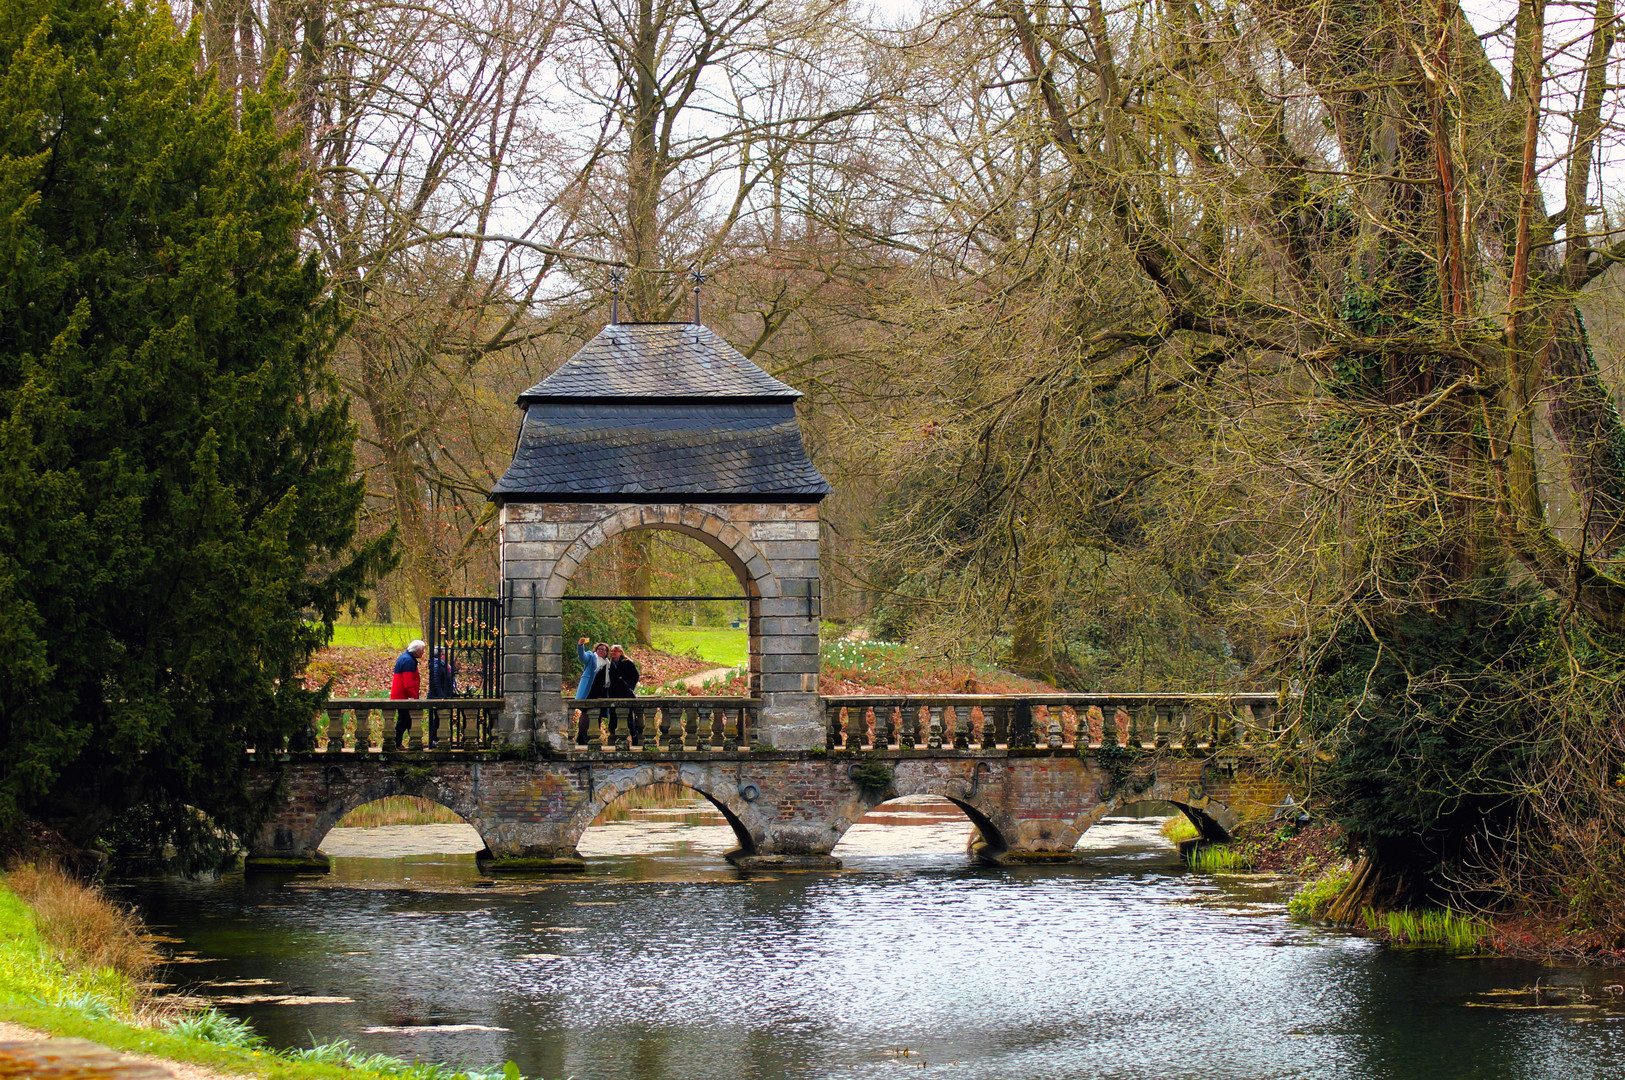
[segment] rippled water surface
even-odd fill
[[[252,1022],[278,1046],[347,1038],[370,1050],[480,1065],[514,1059],[528,1076],[590,1080],[808,1080],[827,1077],[1078,1078],[1560,1078],[1625,1076],[1625,1014],[1606,988],[1621,975],[1373,946],[1357,936],[1291,924],[1272,881],[1187,874],[1153,821],[1109,820],[1087,833],[1081,864],[1004,870],[977,866],[964,855],[968,823],[927,806],[888,804],[889,823],[859,824],[842,842],[843,872],[740,876],[719,858],[733,838],[711,815],[651,811],[590,830],[581,845],[591,869],[576,877],[493,879],[478,873],[469,829],[459,826],[334,831],[324,846],[336,859],[329,878],[234,878],[210,885],[151,882],[133,890],[149,921],[185,943],[171,978]]]

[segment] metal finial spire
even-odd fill
[[[620,290],[625,280],[625,273],[620,267],[610,269],[607,275],[607,280],[612,296],[612,306],[610,322],[613,325],[618,323],[618,302]]]
[[[693,323],[698,326],[701,322],[700,297],[700,289],[702,285],[709,277],[695,266],[690,268],[688,276],[693,285],[694,297],[694,310]]]

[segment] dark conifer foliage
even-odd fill
[[[234,783],[245,746],[274,746],[307,721],[315,694],[294,678],[331,621],[391,561],[391,540],[356,548],[354,526],[364,493],[354,471],[352,422],[324,366],[340,327],[316,266],[298,247],[308,216],[307,183],[273,114],[277,89],[222,97],[213,76],[198,71],[196,43],[179,36],[166,9],[96,0],[11,0],[0,8],[0,615],[8,661],[0,687],[0,823],[39,816],[83,842],[134,807],[161,832],[200,809],[231,828],[251,818]]]

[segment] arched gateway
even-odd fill
[[[513,461],[491,494],[499,507],[504,608],[504,736],[510,742],[544,741],[552,750],[569,748],[562,678],[562,604],[566,590],[586,554],[618,534],[637,529],[671,529],[702,540],[733,569],[749,599],[750,693],[762,701],[759,740],[781,749],[823,746],[826,736],[818,697],[819,503],[831,490],[805,453],[793,405],[801,393],[771,377],[712,331],[695,323],[618,323],[607,326],[559,369],[519,397],[524,416]]]

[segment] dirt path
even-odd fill
[[[686,687],[695,688],[702,688],[707,680],[723,680],[731,676],[740,669],[732,667],[722,667],[699,672],[686,677],[681,680]]]
[[[159,1058],[149,1055],[108,1050],[105,1055],[96,1055],[98,1064],[103,1057],[114,1057],[163,1070],[178,1080],[253,1080],[247,1074],[223,1073],[198,1065]],[[0,1042],[13,1043],[42,1043],[54,1040],[51,1035],[10,1023],[0,1022]],[[104,1074],[115,1078],[119,1072],[110,1070]],[[79,1044],[85,1040],[68,1040],[68,1045]],[[78,1076],[91,1074],[76,1070],[71,1075]],[[24,1075],[17,1073],[10,1073],[6,1075]]]

